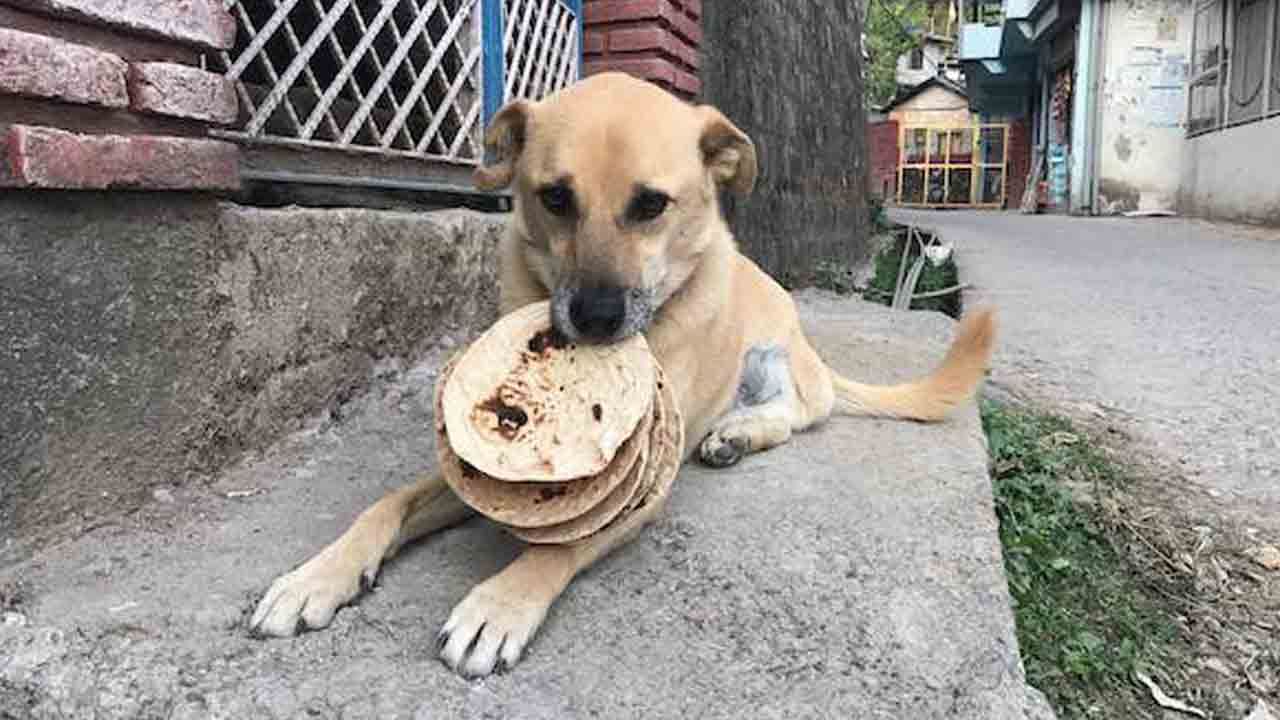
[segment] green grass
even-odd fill
[[[1158,670],[1184,651],[1171,607],[1111,543],[1115,530],[1100,511],[1096,499],[1123,488],[1126,475],[1065,420],[984,401],[981,414],[990,445],[995,496],[1007,576],[1014,601],[1020,647],[1030,683],[1046,694],[1062,719],[1144,717],[1154,711],[1149,699],[1134,685],[1133,672],[1140,669],[1158,677]]]
[[[874,258],[875,273],[863,294],[864,299],[887,305],[891,304],[904,250],[908,252],[907,270],[920,254],[917,243],[909,239],[906,227],[900,227],[894,231],[894,240],[880,251]],[[959,284],[958,269],[953,256],[937,266],[926,261],[915,288],[915,294],[919,294],[951,288]],[[915,310],[935,310],[958,319],[962,313],[962,293],[954,292],[941,296],[913,299],[909,308]]]

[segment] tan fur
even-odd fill
[[[923,380],[892,386],[867,386],[839,376],[824,364],[804,337],[792,297],[739,251],[718,210],[719,189],[749,192],[758,172],[753,142],[713,107],[686,105],[655,86],[621,75],[603,73],[540,102],[517,101],[503,109],[492,122],[485,143],[498,160],[476,172],[476,184],[491,189],[511,185],[516,206],[501,250],[501,312],[551,297],[554,289],[580,276],[649,291],[658,307],[644,333],[675,389],[685,420],[688,454],[732,462],[745,453],[768,449],[839,412],[936,421],[970,398],[985,372],[996,332],[992,311],[967,316],[939,369]],[[362,576],[371,580],[385,557],[412,539],[459,521],[469,514],[436,477],[388,496],[364,513],[346,534],[303,566],[275,582],[250,622],[257,632],[278,636],[328,624],[336,608],[357,596]],[[633,536],[661,510],[649,505],[626,521],[574,546],[532,547],[501,573],[476,588],[456,607],[441,633],[441,658],[453,668],[467,675],[484,675],[516,662],[552,603],[577,573]],[[766,346],[785,348],[790,386],[780,397],[758,406],[734,406],[747,351]],[[668,209],[654,221],[630,222],[625,210],[640,184],[671,196]],[[540,205],[538,190],[569,177],[578,209],[572,220],[554,216]]]

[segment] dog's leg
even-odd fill
[[[788,402],[777,401],[764,405],[734,411],[717,421],[699,447],[699,458],[709,466],[719,468],[728,467],[735,464],[748,454],[763,451],[790,441],[795,423],[794,410]]]
[[[651,498],[646,505],[600,532],[574,544],[531,546],[502,571],[474,588],[454,609],[438,636],[441,660],[465,677],[480,677],[515,666],[554,602],[576,575],[609,553],[632,539],[655,518],[665,504],[666,497]]]
[[[800,423],[797,408],[797,396],[788,349],[780,345],[752,347],[745,355],[733,409],[715,422],[699,446],[699,457],[704,463],[713,467],[727,467],[736,463],[749,453],[762,451],[786,442]]]
[[[269,636],[290,636],[304,630],[326,627],[338,609],[354,600],[362,590],[371,587],[383,562],[412,540],[458,523],[470,516],[471,512],[450,490],[438,474],[421,477],[414,485],[392,492],[364,511],[344,534],[304,564],[275,580],[257,606],[249,625],[252,633]]]

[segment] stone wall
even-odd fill
[[[135,506],[158,486],[179,485],[267,444],[326,410],[335,412],[377,374],[464,339],[495,318],[496,246],[502,218],[463,211],[417,214],[360,210],[265,210],[242,207],[188,194],[59,192],[0,194],[0,405],[0,553],[7,535],[33,542],[70,524],[84,528]]]
[[[239,187],[238,149],[232,144],[205,138],[207,128],[236,122],[239,105],[232,84],[220,75],[201,69],[200,52],[230,48],[235,38],[235,21],[219,0],[0,0],[0,188],[83,189],[175,189],[230,190]]]
[[[1186,134],[1187,93],[1184,79],[1187,75],[1195,13],[1190,0],[1154,0],[1130,5],[1107,4],[1102,15],[1103,29],[1096,117],[1095,148],[1096,197],[1085,200],[1095,214],[1110,215],[1136,210],[1176,210]]]
[[[757,142],[762,175],[755,191],[750,197],[726,200],[726,213],[745,251],[777,277],[788,283],[805,284],[811,279],[816,263],[826,260],[854,266],[868,254],[867,180],[868,176],[860,44],[860,15],[857,3],[826,3],[763,0],[747,3],[704,3],[703,12],[702,100],[717,105]]]
[[[1280,141],[1280,115],[1266,119],[1199,135],[1185,140],[1182,148],[1179,208],[1181,212],[1210,219],[1249,223],[1280,227]]]

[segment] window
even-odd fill
[[[1188,133],[1193,135],[1220,127],[1221,79],[1225,71],[1225,57],[1222,50],[1224,5],[1223,0],[1200,0],[1196,6],[1192,57],[1190,71]]]
[[[1280,112],[1280,9],[1273,3],[1271,23],[1272,31],[1271,37],[1272,49],[1270,70],[1271,74],[1270,83],[1270,95],[1268,107],[1269,114]]]
[[[909,70],[919,70],[923,69],[923,50],[920,48],[913,48],[909,57]]]
[[[310,0],[218,0],[234,15],[239,29],[233,49],[204,55],[204,65],[233,81],[243,114],[236,125],[214,134],[243,144],[247,178],[277,181],[284,176],[305,183],[340,179],[343,184],[419,188],[427,184],[451,191],[470,187],[470,172],[483,156],[482,135],[487,116],[508,98],[538,98],[570,83],[579,73],[580,2],[572,0]]]
[[[1196,4],[1192,55],[1189,86],[1187,130],[1190,135],[1211,131],[1280,113],[1280,13],[1277,9],[1280,0],[1198,0]]]
[[[1229,88],[1227,110],[1227,123],[1232,124],[1257,119],[1262,115],[1267,85],[1266,70],[1268,23],[1268,6],[1272,4],[1266,0],[1236,0],[1231,36],[1233,40],[1230,56]]]

